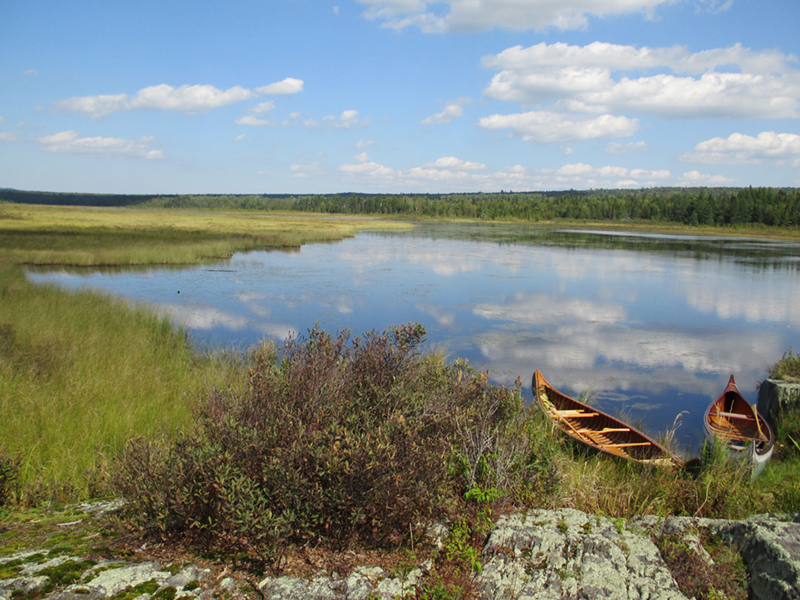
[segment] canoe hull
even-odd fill
[[[731,375],[728,385],[723,393],[709,405],[704,414],[704,431],[707,438],[718,438],[725,444],[729,454],[735,457],[748,457],[753,465],[753,478],[759,474],[773,454],[775,438],[774,432],[769,424],[753,405],[752,407],[738,390],[733,375]]]
[[[533,392],[541,409],[564,433],[586,445],[609,455],[642,463],[655,464],[672,464],[684,467],[683,461],[672,456],[666,448],[650,437],[618,419],[561,393],[548,383],[538,370],[533,374],[532,385]]]

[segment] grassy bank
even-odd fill
[[[212,213],[158,210],[96,209],[77,207],[57,207],[0,203],[0,262],[34,265],[71,265],[76,266],[190,264],[207,260],[228,258],[235,252],[263,248],[281,248],[298,247],[306,243],[340,240],[366,229],[407,228],[411,225],[364,219],[335,219],[310,216],[218,212]]]
[[[53,286],[37,286],[27,281],[21,270],[11,265],[0,265],[0,415],[0,437],[8,453],[19,460],[18,497],[26,503],[49,499],[66,499],[102,493],[105,476],[104,458],[111,456],[129,439],[137,434],[158,437],[188,425],[191,415],[188,405],[206,385],[220,384],[228,366],[221,357],[197,355],[181,331],[148,310],[94,292],[69,292]]]
[[[309,242],[339,240],[365,228],[406,226],[365,220],[339,220],[218,213],[214,215],[151,210],[103,210],[69,207],[26,206],[0,203],[0,434],[0,443],[18,465],[16,483],[8,486],[15,497],[25,502],[82,497],[104,492],[105,458],[114,454],[133,436],[157,438],[189,425],[191,403],[206,387],[236,381],[235,365],[223,355],[198,355],[181,331],[146,309],[94,292],[69,292],[53,286],[36,286],[26,280],[21,265],[68,265],[72,266],[186,264],[229,257],[234,252],[256,248],[293,247]]]

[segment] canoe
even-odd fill
[[[548,383],[540,372],[535,370],[532,383],[534,395],[544,413],[567,435],[599,451],[609,455],[642,463],[665,465],[685,466],[685,462],[673,456],[666,448],[650,437],[626,423],[599,410],[561,393]]]
[[[708,406],[704,418],[704,429],[707,438],[716,437],[725,442],[730,454],[737,456],[749,456],[753,464],[753,477],[757,476],[771,457],[774,449],[775,435],[770,425],[758,411],[755,405],[751,406],[738,390],[733,375],[731,375],[727,386],[722,394]]]

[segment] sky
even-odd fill
[[[682,186],[800,186],[800,0],[192,0],[103,0],[0,0],[0,188],[65,192],[166,194],[237,193],[445,193]]]

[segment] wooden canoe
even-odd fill
[[[704,418],[704,429],[707,437],[715,436],[723,441],[731,453],[736,456],[749,455],[754,465],[754,477],[760,472],[773,453],[775,436],[771,426],[757,410],[756,406],[751,406],[738,390],[733,375],[731,375],[727,386],[722,394],[708,406]]]
[[[542,410],[563,432],[575,439],[597,450],[610,455],[642,463],[665,465],[685,466],[684,461],[672,456],[666,448],[650,437],[622,421],[575,399],[561,393],[548,383],[540,372],[535,370],[532,384],[533,392]]]

